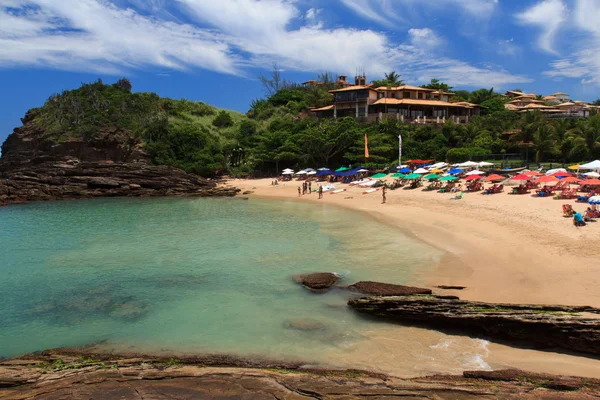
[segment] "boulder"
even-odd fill
[[[539,348],[560,348],[564,350],[600,355],[600,309],[584,306],[534,305],[522,304],[499,304],[460,300],[453,296],[414,295],[407,296],[371,297],[350,300],[348,304],[356,311],[390,320],[413,322],[443,329],[454,328],[469,334],[482,334],[487,337],[513,343],[517,342]]]
[[[328,291],[331,286],[332,286],[340,279],[338,275],[334,273],[314,273],[310,274],[298,275],[294,277],[295,281],[300,284],[307,289],[315,293],[320,293]]]
[[[420,294],[432,294],[431,289],[413,287],[400,285],[376,282],[368,281],[361,281],[347,287],[348,290],[364,294],[376,296],[406,296]]]

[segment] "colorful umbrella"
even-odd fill
[[[492,174],[488,176],[483,180],[489,182],[494,181],[498,181],[506,179],[506,177],[496,174]]]
[[[593,186],[600,185],[600,179],[590,179],[579,182],[583,185],[591,185]]]
[[[511,180],[522,181],[529,181],[533,178],[525,174],[520,174],[511,178]]]
[[[535,180],[535,182],[543,183],[556,182],[559,180],[557,177],[550,175],[546,176],[543,176]]]
[[[430,174],[425,176],[424,175],[424,179],[428,180],[432,180],[439,179],[440,177],[439,175],[435,174]]]
[[[534,177],[542,176],[545,175],[541,173],[536,171],[529,171],[525,172],[526,175]]]
[[[440,181],[449,181],[458,180],[458,178],[454,176],[452,176],[448,175],[450,176],[445,176],[441,178],[440,177]]]
[[[384,173],[379,173],[374,175],[370,178],[377,179],[381,179],[386,177],[388,175]]]
[[[442,170],[438,168],[434,168],[429,171],[432,173],[443,173],[443,170]]]
[[[421,175],[416,173],[412,173],[413,174],[406,175],[405,178],[406,179],[410,180],[415,179],[419,179],[423,177]]]
[[[339,168],[334,172],[344,172],[349,170],[349,168],[345,167],[341,167]]]
[[[466,177],[465,180],[468,181],[479,179],[481,179],[481,176],[479,175],[470,175]]]
[[[580,165],[572,165],[567,168],[570,170],[578,170],[580,169]]]
[[[393,178],[405,178],[405,175],[401,173],[395,173],[390,176]]]
[[[464,172],[464,170],[458,168],[454,168],[448,171],[448,173],[452,175],[454,175],[459,174]]]
[[[426,174],[430,172],[426,169],[424,168],[420,168],[416,170],[415,169],[414,173],[421,174]]]
[[[550,175],[552,176],[561,177],[573,176],[570,173],[561,171],[557,171]]]
[[[410,169],[405,167],[406,168],[399,169],[401,170],[397,171],[403,174],[409,174],[413,171]]]
[[[589,204],[600,204],[600,196],[593,196],[589,198],[588,201]]]
[[[569,183],[580,183],[580,180],[574,177],[567,177],[562,179],[561,180],[561,181]]]

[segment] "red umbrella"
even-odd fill
[[[493,181],[497,181],[506,179],[506,177],[496,174],[492,174],[488,176],[483,180],[488,182]]]
[[[598,179],[589,179],[579,182],[583,185],[591,185],[593,186],[600,185],[600,180]]]
[[[539,172],[533,171],[528,171],[524,173],[529,176],[536,177],[543,176],[543,174]]]
[[[475,174],[474,175],[470,175],[465,178],[466,181],[474,180],[482,178],[480,177],[482,176]]]
[[[562,177],[568,177],[573,176],[570,173],[562,171],[558,171],[552,174],[551,175],[551,176]]]
[[[552,182],[556,182],[560,180],[557,177],[550,175],[547,176],[543,176],[535,180],[535,182],[545,183]]]
[[[576,178],[571,176],[572,177],[567,177],[560,180],[562,181],[570,183],[580,183],[580,180]]]
[[[511,180],[525,181],[529,181],[532,180],[532,177],[525,174],[520,174],[511,178]]]

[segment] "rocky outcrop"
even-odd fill
[[[433,292],[429,289],[406,286],[368,281],[361,281],[347,287],[349,291],[375,296],[406,296],[420,294],[430,294]]]
[[[29,112],[23,120],[24,126],[15,129],[2,146],[2,156],[0,160],[0,205],[39,200],[74,199],[110,196],[155,196],[178,195],[219,196],[234,196],[239,190],[232,188],[218,187],[215,181],[199,177],[171,167],[150,165],[146,155],[141,149],[140,143],[134,142],[123,132],[101,132],[92,140],[76,139],[72,138],[59,142],[45,138],[43,130],[35,126],[31,121],[32,117]]]
[[[391,320],[407,322],[416,322],[434,327],[448,328],[453,327],[469,333],[483,334],[491,338],[521,343],[541,348],[560,348],[565,350],[600,355],[600,309],[583,306],[529,305],[497,304],[467,301],[445,296],[414,295],[416,296],[377,297],[354,299],[349,301],[348,305],[357,311]]]
[[[140,357],[135,358],[89,355],[78,357],[62,354],[38,355],[0,363],[0,399],[57,399],[68,398],[105,399],[192,399],[355,399],[359,398],[386,399],[438,399],[442,400],[473,399],[590,399],[600,397],[600,380],[536,374],[515,370],[466,372],[462,375],[448,376],[435,376],[411,379],[404,379],[358,370],[326,370],[276,366],[270,363],[248,367],[225,363],[217,366],[209,361],[200,362],[189,359],[156,358]]]
[[[334,273],[314,273],[310,274],[298,275],[294,277],[295,281],[300,284],[307,289],[315,293],[322,293],[327,291],[339,280],[339,276]]]

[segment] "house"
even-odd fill
[[[512,99],[513,99],[521,97],[526,97],[535,99],[537,96],[537,95],[532,93],[528,94],[518,91],[510,91],[510,90],[505,93],[505,97],[506,96]]]
[[[366,82],[366,75],[355,76],[355,81],[353,85],[330,91],[334,96],[333,105],[312,109],[318,118],[339,117],[351,116],[366,122],[376,122],[388,118],[410,122],[423,123],[444,123],[448,118],[458,123],[468,121],[469,116],[479,114],[481,107],[468,103],[455,103],[449,102],[454,93],[408,85],[392,87],[374,87]]]
[[[550,95],[551,96],[558,98],[560,102],[565,102],[569,100],[569,95],[561,92],[557,92]]]
[[[558,97],[551,95],[547,96],[545,96],[543,97],[543,101],[549,104],[558,104],[562,102]]]

